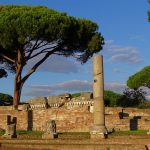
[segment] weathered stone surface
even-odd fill
[[[42,136],[43,139],[51,139],[58,138],[58,134],[56,132],[56,124],[54,120],[50,120],[46,122],[46,131]]]
[[[46,97],[35,97],[37,98],[33,98],[31,99],[26,101],[27,103],[32,104],[44,104],[47,99]]]
[[[103,66],[103,56],[101,55],[95,55],[93,59],[93,76],[94,80],[93,85],[93,91],[94,105],[93,109],[94,121],[93,127],[90,129],[91,137],[92,138],[105,138],[108,133],[106,128],[105,125],[105,114],[104,97],[104,83]]]
[[[80,97],[85,99],[86,100],[87,99],[88,100],[93,98],[93,94],[90,92],[82,92],[80,96]]]
[[[17,137],[16,132],[16,124],[17,122],[16,117],[12,117],[9,115],[5,116],[7,117],[6,120],[7,120],[6,124],[5,133],[3,136],[3,137],[8,138],[12,139],[10,138],[16,138]]]
[[[8,140],[0,139],[1,146],[2,150],[4,148],[5,150],[5,146],[9,146],[10,150],[15,149],[13,150],[19,149],[19,150],[23,148],[30,149],[44,149],[71,150],[108,150],[106,149],[115,150],[148,150],[150,147],[150,136],[114,136],[107,139],[108,140],[100,139],[93,140],[89,139],[82,139],[82,140],[77,138],[77,139],[68,139],[59,140],[59,139],[55,141],[53,140],[34,140],[30,139],[22,140]]]
[[[89,128],[91,128],[93,124],[93,113],[89,112],[88,107],[83,105],[83,107],[77,107],[72,109],[68,109],[64,107],[61,107],[57,109],[50,108],[48,109],[36,109],[29,111],[17,111],[11,110],[11,107],[5,107],[8,109],[4,109],[4,107],[0,107],[0,128],[5,129],[6,129],[7,119],[6,115],[10,115],[17,118],[17,122],[16,126],[17,130],[25,130],[29,129],[36,130],[40,130],[45,131],[45,125],[47,121],[51,119],[56,121],[57,127],[57,131],[60,132],[89,132]],[[123,111],[121,107],[106,107],[105,110],[105,123],[109,131],[116,130],[121,130],[125,131],[130,130],[130,119],[133,119],[134,115],[136,117],[141,116],[141,119],[137,119],[137,126],[139,130],[148,130],[150,129],[150,125],[149,121],[150,117],[150,109],[146,109],[126,108],[124,109],[124,113],[128,116],[122,119],[119,118],[119,113]]]
[[[4,135],[2,136],[9,139],[13,138],[17,138],[16,131],[16,125],[14,122],[13,124],[7,125],[6,126],[6,131]]]
[[[49,134],[46,133],[42,135],[42,139],[48,139],[46,140],[50,139],[54,139],[58,138],[58,134],[57,133],[51,134],[53,133]]]

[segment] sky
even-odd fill
[[[103,36],[105,40],[105,45],[100,53],[104,58],[104,73],[105,89],[110,90],[121,93],[126,87],[126,82],[130,76],[140,70],[144,67],[150,65],[150,41],[150,22],[148,22],[148,17],[147,13],[150,9],[150,5],[147,0],[79,0],[14,0],[0,0],[0,5],[37,5],[46,6],[50,8],[61,12],[65,12],[69,15],[79,18],[83,18],[91,20],[97,23],[99,27],[99,31]],[[86,64],[81,64],[72,58],[66,58],[58,56],[52,56],[39,68],[37,72],[32,75],[27,81],[24,86],[22,92],[21,100],[24,101],[29,99],[33,97],[40,97],[59,94],[64,93],[72,93],[79,92],[92,91],[92,84],[93,80],[92,75],[92,62],[91,58]],[[10,73],[7,78],[0,79],[0,92],[9,94],[13,96],[13,85],[14,75]]]

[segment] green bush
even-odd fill
[[[121,99],[122,95],[114,92],[112,91],[107,90],[105,91],[104,92],[104,96],[105,106],[108,106],[113,107],[118,106],[118,101]]]
[[[12,105],[13,101],[13,97],[10,95],[2,93],[0,93],[0,105]]]

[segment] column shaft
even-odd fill
[[[100,137],[105,138],[107,133],[107,130],[105,126],[105,114],[104,97],[104,82],[103,65],[103,56],[101,55],[95,55],[93,59],[93,80],[94,78],[93,86],[93,90],[94,106],[93,112],[94,118],[94,125],[91,131],[91,138],[96,138]]]

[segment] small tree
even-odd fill
[[[61,55],[66,57],[71,56],[76,57],[80,62],[84,63],[96,53],[102,49],[102,45],[104,44],[104,40],[100,33],[97,32],[98,28],[97,24],[89,20],[75,18],[66,15],[66,13],[61,13],[45,7],[15,6],[0,6],[0,60],[8,62],[14,67],[16,72],[14,82],[14,95],[13,104],[15,109],[17,109],[21,94],[22,87],[31,74],[33,74],[42,63],[50,56],[54,54],[57,55]],[[22,73],[24,68],[29,61],[35,58],[38,57],[37,62],[23,75]]]
[[[141,89],[135,89],[137,90],[126,88],[124,92],[123,91],[123,95],[119,101],[118,100],[118,105],[119,105],[123,107],[136,107],[140,104],[144,103],[145,101],[145,96],[146,92]]]
[[[145,86],[150,88],[150,66],[147,66],[143,68],[143,69],[131,76],[129,78],[127,81],[127,86],[133,89],[137,89],[142,86]]]
[[[105,91],[104,92],[104,98],[105,106],[108,106],[113,107],[118,106],[118,101],[121,99],[122,95],[118,93],[116,93],[112,91],[107,90]]]
[[[13,97],[10,95],[2,93],[0,93],[0,105],[12,105],[13,101]]]
[[[124,93],[126,97],[128,100],[128,105],[130,102],[130,105],[135,106],[139,105],[139,104],[144,102],[146,100],[145,98],[146,92],[141,88],[139,87],[145,86],[150,88],[150,66],[147,66],[145,67],[141,70],[128,78],[127,82],[127,86],[130,87],[124,91]]]

